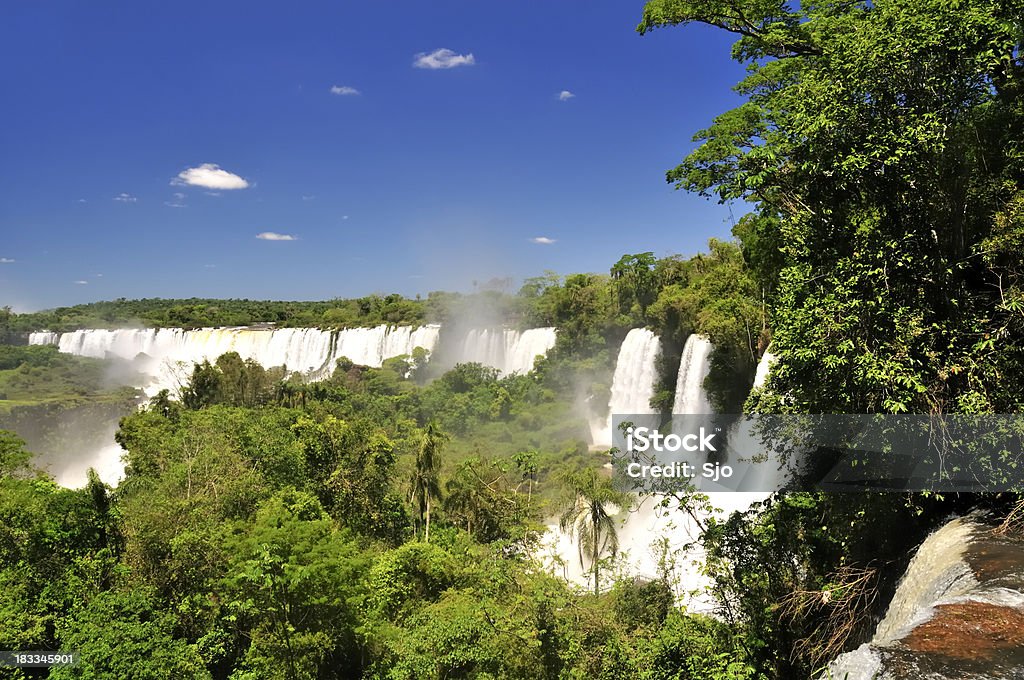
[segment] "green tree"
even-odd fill
[[[571,495],[559,518],[559,526],[576,541],[580,564],[584,569],[588,560],[593,575],[595,595],[600,593],[600,568],[602,558],[607,554],[615,555],[618,550],[618,536],[615,521],[610,513],[610,506],[616,506],[621,510],[627,510],[629,501],[626,495],[614,489],[610,480],[591,467],[580,471],[567,474],[564,480]]]
[[[611,278],[614,283],[620,313],[631,314],[634,305],[638,308],[639,316],[645,315],[647,307],[655,300],[657,292],[657,277],[655,271],[657,260],[652,251],[638,254],[624,255],[611,269]]]
[[[60,622],[58,632],[63,648],[80,652],[80,662],[75,665],[56,668],[50,671],[49,677],[61,680],[84,678],[99,680],[185,677],[201,679],[211,677],[193,645],[174,636],[174,614],[162,607],[149,588],[139,587],[127,592],[103,592],[77,607],[71,617]]]
[[[298,679],[320,677],[322,665],[330,660],[348,671],[347,677],[356,677],[361,663],[354,639],[355,615],[349,601],[360,595],[362,575],[367,561],[334,525],[313,495],[286,488],[266,501],[244,533],[228,540],[232,561],[220,586],[226,617],[249,642],[242,664],[253,675],[245,677]]]
[[[434,422],[427,425],[422,434],[416,457],[410,493],[410,502],[418,516],[417,533],[421,525],[424,529],[423,540],[429,543],[432,504],[440,498],[441,494],[439,476],[441,452],[448,438]]]
[[[0,429],[0,478],[28,473],[31,455],[25,448],[25,442],[12,432]]]
[[[938,0],[802,4],[798,6],[754,0],[654,0],[646,5],[639,31],[699,21],[737,34],[734,56],[749,65],[750,75],[736,87],[746,102],[720,116],[696,137],[701,143],[667,178],[679,187],[728,200],[743,199],[755,203],[755,212],[741,228],[750,261],[779,277],[771,301],[774,351],[778,358],[773,387],[786,398],[764,406],[815,412],[897,412],[1010,411],[1021,407],[1019,381],[1024,354],[1017,302],[1022,286],[1010,251],[1019,240],[1023,168],[1019,160],[1024,138],[1020,3],[980,0],[951,4]]]
[[[194,366],[190,381],[182,393],[182,400],[185,407],[193,410],[207,407],[221,400],[223,392],[223,377],[219,368],[204,360],[203,362]]]

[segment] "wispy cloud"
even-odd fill
[[[82,204],[87,203],[87,200],[83,198],[79,198],[76,202]]]
[[[262,232],[256,235],[257,239],[272,241],[293,241],[298,239],[295,235],[278,233],[269,231],[267,232]]]
[[[250,186],[249,182],[240,176],[222,169],[217,164],[205,163],[195,167],[184,170],[171,180],[171,184],[177,186],[187,185],[201,187],[214,190],[229,190],[244,189]]]
[[[88,285],[89,282],[86,280],[77,280],[73,282],[76,285]]]
[[[16,262],[16,260],[12,258],[4,257],[0,257],[0,264],[11,264]]]
[[[577,96],[572,92],[568,90],[563,90],[558,93],[557,98],[561,101],[567,101]]]
[[[361,95],[361,92],[356,88],[349,86],[344,86],[334,85],[330,88],[330,92],[335,95],[344,96],[354,96]]]
[[[473,53],[463,54],[458,54],[451,50],[446,48],[440,48],[428,53],[419,53],[414,56],[413,66],[417,68],[430,69],[447,69],[462,66],[469,66],[475,64],[475,59]]]
[[[137,202],[137,198],[127,193],[123,192],[113,198],[114,201],[125,203],[133,203]]]
[[[317,197],[314,195],[302,195],[301,198],[304,201],[310,201],[315,199]]]
[[[185,194],[180,192],[175,192],[171,201],[165,201],[165,205],[169,207],[176,208],[184,208],[188,206],[184,202]]]
[[[556,239],[554,239],[544,236],[532,237],[534,238],[529,239],[533,244],[550,245],[556,243]]]

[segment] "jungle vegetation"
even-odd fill
[[[605,274],[546,275],[527,281],[516,295],[498,286],[486,291],[510,324],[558,326],[558,344],[530,375],[502,378],[471,364],[439,376],[409,374],[401,358],[377,370],[341,363],[329,380],[309,386],[270,378],[232,356],[196,368],[185,399],[165,393],[121,423],[128,476],[115,490],[93,478],[84,490],[61,489],[34,469],[20,441],[6,434],[0,441],[0,644],[7,649],[78,649],[84,662],[49,677],[374,678],[813,678],[834,655],[867,639],[914,547],[948,512],[982,505],[1004,513],[1020,496],[790,493],[706,527],[703,537],[719,618],[694,615],[676,607],[675,554],[665,554],[660,578],[643,581],[616,576],[600,479],[584,477],[599,459],[582,448],[569,397],[581,383],[605,391],[615,348],[629,329],[645,324],[677,348],[692,331],[707,334],[717,346],[708,385],[717,408],[807,413],[1017,413],[1021,409],[1024,342],[1024,198],[1023,9],[1019,0],[940,0],[790,3],[773,0],[650,0],[643,9],[639,33],[700,22],[736,35],[733,57],[748,67],[739,107],[721,114],[696,136],[697,146],[666,178],[680,189],[749,205],[732,236],[693,258],[627,254]],[[421,301],[296,303],[141,301],[3,317],[8,332],[117,324],[130,317],[146,325],[282,324],[297,325],[444,322],[461,296],[438,294]],[[593,587],[573,589],[532,560],[540,525],[561,515],[596,562]],[[754,366],[769,344],[778,359],[765,388],[746,398]],[[657,403],[671,392],[671,369],[664,367]],[[696,509],[703,499],[681,495],[682,509]]]

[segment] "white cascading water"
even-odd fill
[[[498,369],[501,375],[508,375],[532,371],[536,357],[545,355],[554,344],[556,339],[556,329],[548,327],[531,329],[523,331],[505,328],[494,328],[472,329],[467,331],[455,356],[457,363],[478,363]]]
[[[253,359],[265,367],[284,366],[290,371],[318,378],[328,377],[338,359],[345,357],[359,365],[378,367],[388,358],[411,354],[417,346],[433,353],[439,342],[440,326],[430,324],[416,328],[383,326],[328,331],[312,328],[263,329],[231,328],[188,330],[174,328],[152,329],[80,330],[62,334],[39,332],[30,334],[30,344],[56,344],[63,353],[102,358],[110,356],[139,361],[141,369],[152,378],[152,383],[142,386],[150,395],[161,389],[176,389],[189,374],[194,363],[215,359],[226,352],[236,352],[244,359]],[[476,329],[468,331],[458,350],[459,362],[476,362],[496,368],[504,375],[527,372],[532,369],[536,357],[545,355],[555,342],[555,328],[536,328],[523,331],[508,329]]]
[[[891,646],[933,615],[936,605],[958,601],[977,589],[978,583],[964,556],[972,537],[980,526],[968,518],[956,518],[936,530],[923,542],[910,562],[884,617],[878,625],[871,641],[850,652],[841,655],[832,662],[823,678],[835,678],[847,680],[870,680],[887,677],[882,671],[882,659],[877,650]]]
[[[29,345],[54,345],[58,344],[59,338],[59,334],[57,333],[46,331],[34,332],[30,333],[29,340]]]
[[[709,340],[703,336],[692,333],[686,341],[682,354],[678,371],[672,414],[711,414],[713,410],[703,386],[710,369],[710,358],[713,348]]]
[[[723,521],[733,512],[747,510],[751,504],[763,500],[766,494],[750,492],[714,492],[707,495],[714,510],[709,513],[697,512],[692,515],[672,505],[661,508],[662,496],[645,496],[629,513],[617,512],[616,523],[619,547],[614,572],[652,581],[666,575],[672,580],[677,602],[685,606],[689,612],[713,613],[716,602],[707,590],[711,581],[701,572],[704,553],[699,543],[703,523],[711,516]],[[580,565],[576,541],[555,524],[550,524],[542,539],[538,556],[548,569],[580,587],[593,588],[593,578],[589,564]],[[605,577],[603,585],[608,586],[612,581]]]
[[[517,337],[510,344],[506,353],[506,361],[503,374],[524,373],[531,371],[538,356],[546,356],[547,352],[556,344],[556,329],[552,327],[543,327],[517,332]]]
[[[116,486],[124,477],[124,464],[121,457],[124,452],[120,445],[112,440],[117,429],[117,423],[113,423],[110,436],[111,443],[92,451],[86,451],[84,455],[77,455],[71,460],[62,461],[62,465],[49,464],[50,471],[58,485],[68,488],[82,488],[86,486],[88,478],[87,474],[88,468],[93,468],[102,481],[112,486]]]
[[[591,436],[594,444],[610,446],[612,442],[612,418],[614,414],[645,414],[654,413],[649,403],[653,395],[657,372],[656,363],[661,351],[660,339],[648,329],[638,328],[630,330],[620,347],[613,376],[608,415],[605,419],[594,420],[591,424]]]
[[[129,360],[140,358],[139,368],[151,378],[150,384],[138,386],[151,395],[161,389],[178,389],[190,374],[193,364],[208,360],[212,361],[226,352],[236,352],[244,359],[251,359],[266,367],[284,366],[287,370],[319,378],[328,376],[338,358],[346,357],[358,364],[379,367],[385,359],[411,353],[416,346],[433,352],[438,338],[439,326],[430,325],[418,328],[382,326],[370,328],[353,328],[334,332],[311,328],[262,329],[230,328],[187,330],[174,328],[152,329],[80,330],[62,334],[55,341],[52,333],[32,333],[30,344],[57,344],[61,352],[99,358],[111,356]]]
[[[965,518],[956,518],[935,531],[923,542],[910,562],[884,617],[876,629],[872,644],[886,646],[907,635],[915,626],[930,618],[936,604],[958,597],[972,590],[977,584],[972,571],[964,559],[964,555],[972,534],[978,530],[978,525]]]
[[[704,557],[699,541],[703,523],[711,516],[723,518],[735,511],[743,511],[768,495],[762,492],[712,492],[707,495],[713,511],[709,513],[696,512],[692,515],[671,505],[661,508],[662,496],[648,496],[628,513],[619,513],[617,528],[620,548],[615,568],[621,573],[648,579],[658,578],[666,572],[664,558],[672,562],[669,577],[674,579],[677,599],[692,612],[712,613],[715,603],[707,591],[708,579],[702,572],[701,563]],[[635,328],[627,336],[620,348],[616,365],[609,408],[610,414],[636,414],[653,413],[650,404],[656,378],[656,364],[661,351],[660,339],[648,330]],[[711,414],[713,410],[703,385],[712,347],[706,338],[695,335],[689,338],[680,361],[674,413]],[[550,569],[580,587],[592,587],[590,565],[580,565],[574,540],[552,523],[542,540],[539,556]],[[611,418],[591,424],[595,443],[611,443]]]
[[[440,327],[436,325],[426,325],[414,329],[407,326],[392,327],[382,326],[370,328],[353,328],[338,332],[334,350],[326,365],[328,375],[338,357],[346,357],[356,364],[375,367],[380,367],[384,360],[403,355],[410,355],[417,346],[430,352],[434,351],[438,341]]]
[[[760,389],[764,386],[772,366],[775,362],[776,358],[770,351],[766,350],[762,356],[756,368],[753,385],[753,389]]]

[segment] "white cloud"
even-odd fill
[[[475,64],[475,59],[472,53],[460,55],[449,49],[444,48],[440,48],[428,53],[420,53],[415,55],[414,59],[413,66],[417,68],[432,69],[446,69],[461,66],[467,66]]]
[[[302,195],[301,199],[304,201],[308,201],[313,200],[317,197],[314,195]]]
[[[125,203],[133,203],[137,202],[137,198],[127,193],[123,192],[116,196],[112,200]]]
[[[545,245],[549,245],[554,244],[557,240],[544,236],[539,236],[530,239],[530,242],[537,244]]]
[[[561,101],[567,101],[575,97],[575,94],[568,90],[563,90],[558,93],[557,98]]]
[[[240,176],[222,169],[217,164],[205,163],[197,167],[187,169],[178,174],[176,178],[172,179],[171,184],[178,186],[185,185],[202,187],[215,190],[227,190],[244,189],[250,186],[249,182]]]
[[[9,264],[14,263],[17,261],[15,259],[11,258],[4,257],[0,257],[0,264]]]
[[[271,232],[262,232],[256,235],[256,238],[263,240],[274,241],[291,241],[298,240],[296,236],[288,234],[283,234],[275,232]]]
[[[330,92],[335,95],[344,96],[352,96],[361,95],[361,92],[356,88],[349,86],[344,86],[334,85],[330,88]]]
[[[184,208],[188,206],[184,202],[185,194],[177,191],[174,195],[173,199],[164,203],[166,206],[174,208]]]
[[[83,204],[88,202],[87,201],[87,200],[83,198],[79,198],[78,200],[77,198],[77,203]]]
[[[77,285],[88,285],[88,281],[86,280],[77,280],[73,282],[73,283]]]

